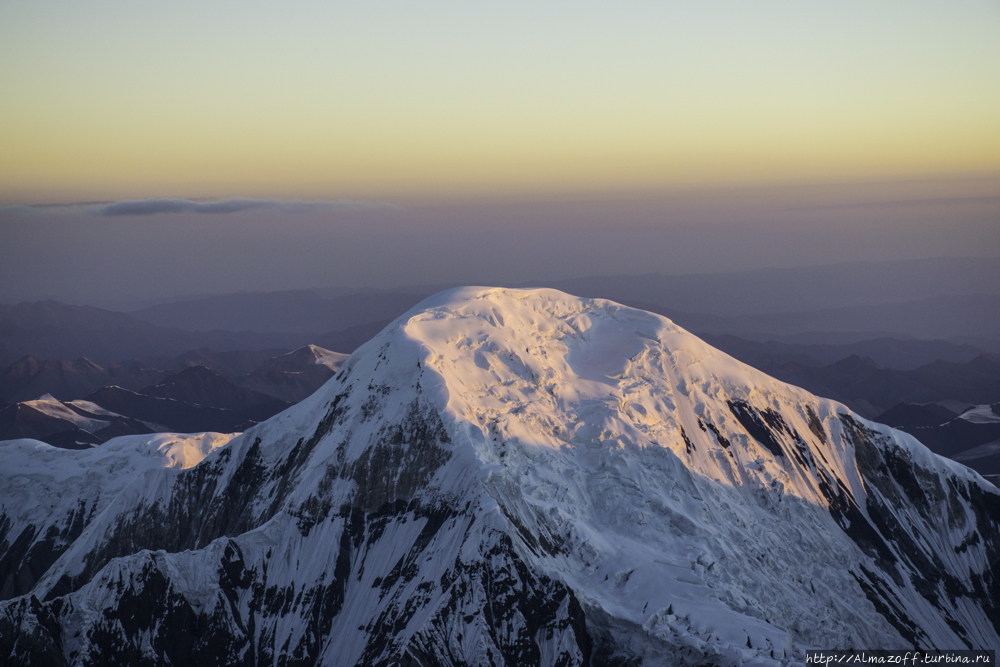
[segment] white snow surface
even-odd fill
[[[313,344],[309,344],[301,348],[278,356],[285,357],[307,353],[313,357],[315,365],[322,365],[326,366],[332,370],[337,370],[343,362],[347,360],[350,355],[336,352],[323,348]]]
[[[49,476],[59,483],[81,474],[107,470],[109,476],[122,477],[121,471],[160,468],[186,469],[196,465],[214,450],[225,445],[239,434],[201,433],[190,434],[161,433],[121,436],[87,450],[70,450],[58,448],[37,440],[25,439],[0,441],[0,452],[7,470],[16,475]]]
[[[163,434],[121,436],[89,449],[77,450],[61,449],[40,441],[28,439],[0,441],[0,459],[3,463],[3,471],[0,475],[0,512],[12,520],[11,535],[18,535],[18,526],[55,524],[78,510],[79,502],[83,500],[88,512],[99,513],[127,487],[148,471],[159,469],[184,469],[193,467],[213,451],[228,444],[237,434],[202,433],[196,434]]]
[[[993,412],[991,405],[977,405],[961,414],[958,418],[974,423],[1000,423],[1000,416]]]
[[[419,490],[403,492],[404,480],[385,470],[387,491],[431,505],[468,506],[466,514],[445,524],[420,556],[417,575],[380,596],[377,583],[411,548],[427,519],[388,522],[381,537],[355,556],[342,610],[323,642],[322,665],[353,665],[363,658],[367,630],[390,604],[423,600],[399,636],[416,637],[447,598],[442,579],[457,560],[482,563],[499,533],[510,535],[532,570],[570,587],[588,614],[652,665],[683,654],[724,664],[788,664],[810,647],[907,648],[911,646],[872,604],[857,582],[863,569],[878,569],[833,517],[824,485],[855,501],[863,514],[869,494],[890,505],[900,526],[918,535],[917,547],[959,573],[985,567],[981,544],[955,549],[975,520],[971,508],[948,509],[946,498],[926,516],[863,482],[851,439],[844,434],[847,407],[778,381],[711,347],[665,318],[604,300],[581,299],[557,291],[468,287],[443,292],[421,303],[351,355],[336,377],[311,397],[239,436],[129,436],[84,452],[66,452],[26,440],[0,444],[0,496],[6,509],[56,501],[68,480],[102,487],[101,496],[115,496],[35,588],[40,600],[61,576],[81,573],[85,557],[108,537],[117,515],[170,498],[169,468],[186,468],[230,450],[236,462],[257,446],[264,466],[276,467],[347,394],[345,416],[322,435],[282,510],[263,525],[236,538],[246,562],[269,568],[272,584],[329,580],[345,521],[330,517],[304,534],[294,523],[317,496],[336,507],[358,494],[357,482],[329,471],[366,460],[386,423],[402,420],[416,399],[440,415],[449,438],[446,461]],[[204,573],[217,571],[222,546],[180,553],[147,552],[112,561],[101,575],[73,594],[78,609],[100,609],[101,581],[150,558],[173,575],[192,606],[209,609],[223,599]],[[852,416],[879,439],[878,447],[922,469],[928,497],[957,480],[997,493],[972,470],[932,453],[910,435]],[[928,648],[965,646],[952,628],[906,577],[886,584],[921,630],[919,641]],[[728,402],[742,402],[780,417],[787,429],[775,431],[781,455],[752,438]],[[485,663],[489,640],[478,617],[446,643],[471,664]],[[1000,640],[980,608],[968,603],[948,612],[979,643]],[[297,642],[307,630],[294,613],[275,622],[276,643]],[[481,607],[488,591],[467,592],[467,615]],[[543,651],[573,653],[574,647],[543,643]]]
[[[350,355],[329,350],[311,344],[307,346],[316,358],[316,365],[324,365],[335,371]]]
[[[110,420],[101,420],[88,417],[73,410],[64,403],[49,394],[45,394],[34,400],[24,402],[23,404],[48,416],[66,421],[86,432],[95,433],[110,424]],[[89,402],[83,401],[74,401],[69,405],[75,405],[86,411],[103,416],[116,417],[121,417]],[[91,406],[99,409],[95,411],[91,410]]]
[[[121,415],[108,410],[92,402],[80,399],[77,400],[67,401],[64,404],[84,411],[93,414],[115,418],[125,418]]]

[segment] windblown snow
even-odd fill
[[[137,436],[115,439],[86,452],[63,452],[24,440],[0,444],[0,558],[18,553],[23,565],[1,570],[0,656],[57,655],[67,664],[127,664],[141,657],[156,662],[210,661],[236,665],[420,665],[785,664],[801,660],[807,648],[986,648],[1000,645],[999,492],[973,471],[932,454],[910,435],[863,420],[841,405],[779,382],[726,356],[662,317],[604,300],[581,299],[551,290],[460,288],[429,298],[354,353],[328,385],[301,403],[238,436]]]

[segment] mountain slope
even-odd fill
[[[29,550],[36,535],[55,534],[49,550],[61,554],[50,566],[17,570],[15,595],[0,605],[0,657],[44,656],[53,664],[133,664],[141,662],[308,665],[408,665],[773,664],[801,658],[805,647],[992,647],[1000,643],[1000,493],[967,468],[933,455],[909,435],[857,418],[841,405],[769,378],[713,349],[663,318],[606,301],[578,299],[558,292],[463,288],[431,297],[356,351],[323,390],[236,438],[190,470],[151,468],[136,474],[112,499],[95,503],[86,488],[70,484],[50,508],[31,502],[59,479],[104,478],[109,467],[98,460],[87,466],[48,450],[45,465],[29,460],[3,475],[0,544]]]
[[[86,397],[86,401],[96,404],[110,411],[152,424],[162,426],[156,430],[170,430],[182,433],[194,433],[206,431],[226,432],[240,430],[247,421],[254,421],[253,416],[261,417],[257,408],[246,410],[230,410],[201,405],[173,399],[156,397],[131,391],[115,386],[102,388]]]
[[[997,355],[983,354],[966,363],[952,363],[939,360],[910,371],[894,370],[883,368],[870,359],[856,356],[848,357],[828,366],[816,368],[792,362],[777,366],[766,367],[771,374],[780,379],[807,389],[811,392],[843,402],[867,417],[874,417],[901,403],[923,403],[947,400],[963,402],[967,404],[989,404],[1000,401],[1000,359]]]
[[[82,400],[63,402],[49,395],[44,395],[35,400],[23,402],[0,409],[0,439],[18,439],[29,438],[43,441],[67,449],[85,449],[118,436],[153,433],[156,429],[151,425],[121,414],[111,412],[94,403]]]
[[[202,460],[207,454],[229,442],[234,436],[218,434],[178,435],[174,433],[120,437],[94,448],[76,452],[60,449],[32,440],[15,440],[2,443],[5,464],[21,475],[0,475],[0,495],[4,503],[4,517],[0,524],[0,543],[4,548],[0,573],[0,598],[5,599],[28,592],[40,572],[44,572],[79,534],[86,524],[147,470],[158,468],[190,468]],[[51,503],[39,503],[38,499],[58,497],[64,494],[80,502],[69,510],[69,515],[50,511]],[[28,474],[34,474],[32,486],[16,484]],[[30,527],[16,535],[11,534],[12,521],[14,527],[25,525]],[[0,638],[10,638],[8,628],[0,628]],[[20,659],[26,664],[31,663],[31,656],[27,655]],[[9,650],[0,653],[7,660],[10,654]]]
[[[242,387],[272,396],[291,403],[295,403],[309,396],[331,378],[349,355],[334,352],[314,345],[308,345],[289,353],[273,357],[248,374],[236,380]]]
[[[216,371],[200,366],[191,366],[175,374],[168,376],[155,385],[144,388],[139,393],[150,396],[180,401],[204,406],[236,411],[256,409],[269,417],[287,407],[289,403],[259,392],[239,386]]]

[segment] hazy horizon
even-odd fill
[[[190,295],[317,288],[381,289],[444,284],[511,284],[599,275],[692,274],[935,257],[1000,257],[1000,177],[971,179],[930,179],[876,183],[690,190],[654,195],[507,201],[457,201],[446,204],[405,205],[267,200],[227,200],[217,203],[182,200],[148,200],[64,207],[19,207],[0,210],[0,302],[47,299],[109,306]]]
[[[561,5],[549,2],[487,6],[448,2],[370,6],[297,0],[279,5],[187,2],[160,5],[46,0],[0,4],[0,302],[53,298],[75,303],[124,304],[188,295],[317,288],[378,289],[412,285],[521,283],[613,274],[685,274],[945,256],[1000,257],[1000,16],[997,5],[974,0],[799,5],[778,0]]]

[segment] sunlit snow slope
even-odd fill
[[[193,469],[153,467],[119,477],[97,452],[141,448],[142,438],[115,439],[91,451],[95,459],[19,441],[0,444],[0,577],[6,581],[0,612],[0,660],[61,664],[397,665],[771,664],[802,660],[806,648],[1000,647],[1000,494],[971,470],[932,454],[909,435],[861,419],[839,405],[773,379],[726,356],[661,317],[606,301],[579,299],[553,290],[462,288],[429,298],[353,354],[334,379],[310,398],[211,452]],[[50,556],[27,568],[24,559],[44,538]],[[40,466],[31,447],[48,457]]]

